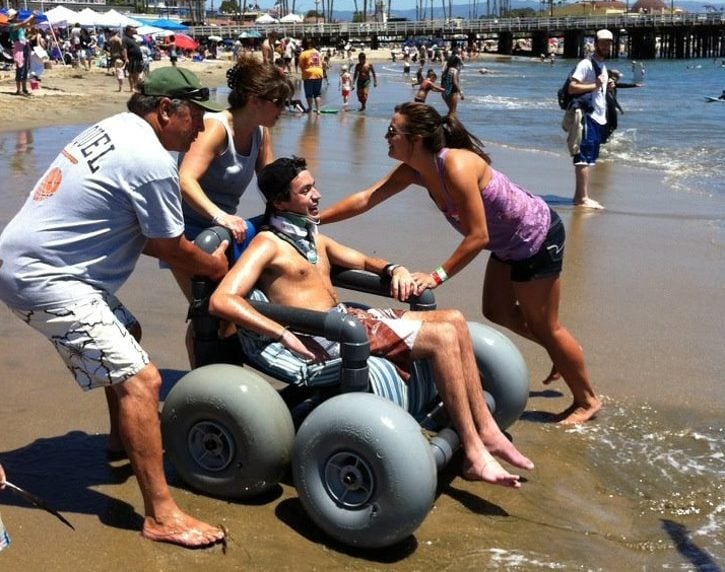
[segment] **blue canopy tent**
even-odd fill
[[[188,30],[188,27],[178,22],[166,19],[158,19],[146,23],[152,26],[166,30],[179,31],[184,31]]]

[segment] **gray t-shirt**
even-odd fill
[[[127,280],[144,248],[147,238],[174,238],[184,233],[176,163],[159,141],[151,126],[143,118],[131,113],[121,113],[98,123],[83,132],[64,148],[32,190],[25,204],[0,235],[0,299],[13,308],[25,310],[62,306],[101,290],[113,293]]]

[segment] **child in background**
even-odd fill
[[[115,74],[118,84],[118,92],[122,91],[125,77],[125,65],[122,59],[116,59],[114,63]]]
[[[325,85],[329,86],[329,83],[328,72],[331,68],[330,57],[329,55],[325,55],[323,58],[322,66],[323,72],[323,79],[325,83]]]
[[[343,105],[347,106],[349,96],[352,90],[352,77],[348,70],[350,70],[346,64],[341,67],[341,71],[339,80],[339,84],[341,91],[343,101]]]

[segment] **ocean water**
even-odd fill
[[[620,163],[666,172],[668,184],[676,191],[708,195],[725,194],[725,103],[706,103],[705,96],[719,96],[725,87],[725,64],[719,60],[709,60],[646,61],[643,88],[618,89],[618,99],[625,113],[619,117],[619,126],[613,138],[605,147],[602,157]],[[560,126],[562,113],[556,101],[556,93],[576,61],[559,59],[553,65],[526,58],[511,58],[494,61],[469,60],[461,72],[462,85],[466,98],[458,107],[460,118],[468,128],[483,140],[517,148],[564,152],[565,139]],[[606,65],[623,73],[622,82],[633,82],[631,60],[610,60]],[[384,76],[402,81],[402,63],[379,65]],[[430,93],[427,99],[441,110],[445,109],[438,94]],[[440,79],[440,63],[434,67]]]
[[[607,411],[599,421],[568,430],[536,422],[536,405],[548,393],[532,386],[531,410],[515,428],[516,437],[537,445],[533,455],[543,476],[532,475],[532,488],[543,482],[541,497],[507,507],[512,516],[506,519],[456,507],[450,490],[427,521],[436,533],[420,532],[420,540],[444,536],[447,518],[452,541],[435,544],[429,568],[411,562],[411,569],[477,570],[482,569],[652,570],[659,569],[719,571],[725,561],[725,440],[722,421],[722,398],[675,404],[664,399],[655,405],[645,400],[607,392]],[[725,71],[710,61],[689,62],[647,62],[646,87],[620,90],[619,99],[625,110],[616,139],[608,145],[609,160],[665,174],[667,192],[693,196],[693,202],[712,205],[712,221],[721,227],[724,217],[725,104],[704,102],[704,95],[718,95],[725,86]],[[472,62],[462,70],[466,99],[459,108],[463,122],[485,141],[515,148],[564,154],[564,135],[558,127],[561,116],[554,94],[574,62],[557,62],[554,66],[521,60]],[[324,180],[329,169],[341,188],[328,191],[326,197],[358,189],[357,175],[366,182],[392,165],[385,157],[383,134],[394,104],[414,95],[399,63],[376,65],[382,86],[372,93],[367,114],[351,112],[319,117],[283,117],[273,131],[276,154],[298,153],[323,166],[316,175]],[[17,211],[32,184],[65,143],[84,127],[77,125],[0,133],[0,167],[7,177],[0,200],[0,228]],[[688,381],[673,375],[654,380],[644,374],[636,381],[653,394]],[[422,205],[405,204],[391,217],[419,216],[426,226],[440,217]],[[334,78],[323,103],[331,108],[340,108]],[[471,532],[473,524],[511,532],[509,537],[490,529],[483,540]],[[395,232],[397,220],[386,221],[385,241]],[[630,73],[625,61],[614,63],[628,81]],[[430,94],[429,101],[444,110],[439,95]],[[345,563],[360,567],[366,562],[361,556]],[[642,351],[659,351],[642,339]],[[258,196],[244,196],[259,209]],[[215,507],[216,499],[198,501]],[[464,284],[454,281],[450,284],[464,291]],[[435,563],[436,557],[449,556],[449,560]],[[722,383],[722,370],[712,383]],[[600,358],[614,362],[617,354]],[[484,66],[490,74],[477,73]]]

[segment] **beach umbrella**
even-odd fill
[[[223,38],[219,36],[213,35],[209,36],[208,35],[208,40],[214,42],[222,42],[223,40]]]
[[[304,19],[300,16],[292,13],[290,13],[279,19],[280,23],[301,23]]]
[[[197,50],[199,43],[191,37],[183,33],[166,31],[161,34],[159,34],[167,37],[173,35],[175,40],[176,48],[184,50]]]

